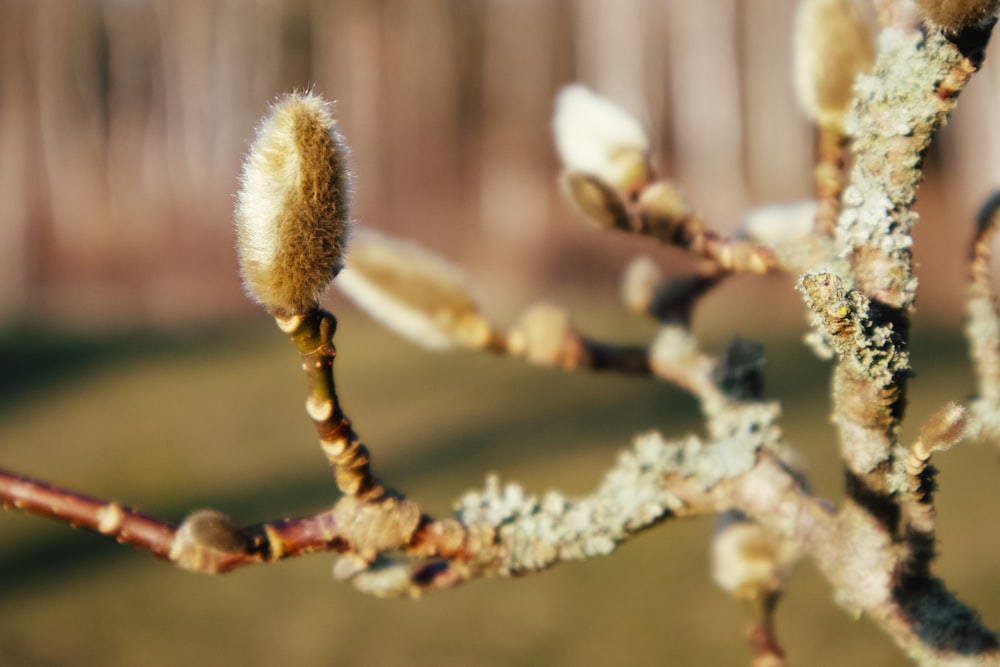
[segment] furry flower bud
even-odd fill
[[[457,346],[481,348],[489,342],[492,332],[488,323],[481,315],[466,286],[464,277],[458,269],[413,244],[367,230],[357,234],[345,269],[336,282],[337,286],[362,309],[385,326],[416,343],[432,349],[442,349]]]
[[[649,140],[641,124],[627,112],[609,100],[595,94],[583,85],[575,84],[563,88],[556,99],[553,127],[557,151],[566,170],[591,175],[613,188],[624,191],[632,191],[644,184],[649,178],[648,154]]]
[[[323,290],[342,268],[350,227],[350,180],[347,162],[347,147],[326,101],[313,93],[291,93],[278,100],[263,120],[244,163],[236,210],[239,261],[245,288],[250,296],[275,315],[288,315],[306,312],[317,307]]]
[[[868,70],[873,63],[875,47],[872,32],[863,9],[857,0],[802,0],[799,5],[795,25],[794,54],[794,77],[796,90],[800,104],[807,116],[822,128],[842,132],[844,116],[853,97],[853,83],[858,73]]]
[[[794,543],[778,538],[756,523],[748,520],[740,512],[732,511],[721,516],[712,544],[712,576],[718,586],[737,599],[758,602],[772,595],[780,594],[791,575],[800,555],[800,548]]]
[[[927,23],[935,28],[954,33],[973,26],[984,23],[995,18],[1000,3],[995,0],[917,0],[918,5]]]

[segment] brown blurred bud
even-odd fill
[[[575,368],[581,355],[580,342],[565,310],[551,304],[541,303],[533,306],[526,311],[508,335],[508,348],[511,354],[525,358],[531,363],[543,366],[559,366],[565,368]]]
[[[589,222],[602,229],[629,229],[629,219],[624,202],[616,191],[595,177],[579,172],[567,172],[562,173],[560,183],[564,193],[577,210]]]
[[[722,516],[712,543],[712,575],[717,585],[737,599],[753,602],[759,602],[770,596],[780,594],[791,575],[801,551],[794,543],[779,538],[738,512],[731,511]]]
[[[432,349],[442,349],[456,346],[479,348],[486,346],[492,338],[492,330],[469,293],[464,276],[458,269],[416,245],[369,230],[359,230],[354,239],[346,268],[337,279],[336,285],[361,308],[386,327],[416,343]]]
[[[871,28],[864,8],[858,0],[801,0],[796,17],[794,40],[794,80],[799,102],[807,116],[823,129],[843,133],[843,119],[853,97],[853,83],[858,73],[868,70],[874,59],[874,42]]]
[[[227,557],[247,553],[251,545],[249,538],[225,515],[213,510],[199,510],[188,516],[177,530],[169,555],[170,560],[182,568],[196,572],[215,573],[226,570]]]

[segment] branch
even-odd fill
[[[113,538],[124,544],[128,544],[162,559],[168,559],[176,527],[113,502],[105,501],[69,490],[53,486],[0,468],[0,504],[7,509],[11,508],[57,520],[78,527],[82,527]]]
[[[938,31],[924,36],[887,28],[881,35],[879,53],[873,74],[860,76],[856,87],[857,99],[847,119],[847,129],[854,139],[855,160],[836,233],[839,255],[850,260],[850,268],[833,267],[838,276],[820,276],[804,279],[801,286],[825,333],[838,355],[834,384],[834,415],[850,480],[849,490],[855,501],[865,505],[889,524],[893,519],[892,483],[889,479],[898,429],[905,410],[906,381],[910,373],[908,356],[909,320],[916,294],[916,279],[912,276],[911,229],[917,217],[912,210],[916,188],[921,179],[923,155],[977,66]]]
[[[572,323],[566,310],[552,304],[538,303],[526,310],[506,336],[493,347],[491,351],[523,359],[530,364],[545,367],[557,367],[567,370],[578,370],[609,371],[647,377],[650,373],[649,354],[645,346],[628,346],[609,344],[593,340],[580,333]]]
[[[695,437],[668,442],[655,433],[640,436],[628,451],[623,452],[594,493],[574,501],[552,491],[539,500],[513,484],[502,486],[492,478],[483,490],[468,493],[459,500],[456,519],[433,520],[421,514],[415,503],[387,493],[379,498],[344,496],[329,510],[305,519],[290,519],[238,529],[216,512],[195,512],[178,528],[114,505],[9,476],[0,477],[0,495],[6,504],[61,520],[106,532],[190,570],[222,573],[244,565],[268,562],[322,550],[344,554],[336,572],[363,591],[382,596],[411,596],[485,576],[511,576],[544,570],[564,561],[607,555],[636,533],[669,519],[739,510],[777,535],[801,545],[835,587],[873,617],[910,655],[945,665],[974,650],[982,657],[1000,658],[993,636],[933,578],[923,588],[899,587],[894,577],[894,546],[889,536],[871,529],[869,516],[851,509],[835,515],[828,503],[811,495],[777,455],[784,447],[776,422],[778,407],[772,403],[731,401],[715,417],[716,439],[707,443]],[[381,556],[400,550],[418,561],[413,564],[392,563]],[[156,539],[130,539],[134,526],[148,527]]]
[[[989,197],[978,214],[975,233],[970,250],[970,272],[967,296],[967,324],[965,330],[977,379],[977,396],[971,406],[975,417],[973,428],[980,437],[995,437],[1000,431],[1000,318],[993,286],[992,257],[991,246],[1000,214],[1000,190]]]
[[[615,190],[591,175],[569,171],[562,175],[563,190],[583,216],[598,227],[649,236],[666,245],[674,246],[711,261],[719,271],[764,274],[782,267],[771,249],[750,240],[728,237],[710,228],[702,217],[697,214],[685,203],[672,185],[665,181],[650,184],[636,193],[634,203],[627,204]]]
[[[302,357],[302,367],[308,377],[309,391],[306,407],[319,435],[321,447],[329,462],[334,468],[337,484],[341,491],[350,495],[365,495],[378,499],[385,491],[371,474],[368,450],[361,442],[341,408],[336,392],[332,366],[337,353],[332,339],[336,329],[336,319],[331,314],[319,308],[304,314],[275,318],[280,328],[291,337]]]

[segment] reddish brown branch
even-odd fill
[[[777,638],[774,619],[774,614],[779,595],[773,595],[761,600],[759,604],[760,608],[755,619],[747,629],[747,638],[753,657],[751,667],[781,667],[785,665],[784,652]]]
[[[175,532],[177,527],[124,506],[53,486],[0,468],[0,502],[6,508],[12,508],[63,522],[75,527],[82,527],[115,538],[118,542],[129,545],[163,559],[168,559]]]
[[[190,570],[211,573],[227,572],[242,566],[270,562],[320,551],[365,553],[371,559],[377,551],[401,547],[410,542],[427,541],[426,552],[441,549],[425,531],[421,540],[413,540],[420,517],[414,504],[389,497],[374,503],[365,503],[346,496],[334,508],[306,518],[291,518],[239,528],[218,512],[206,510],[195,512],[179,525],[138,512],[122,505],[35,480],[0,469],[0,503],[6,507],[45,517],[102,534]]]

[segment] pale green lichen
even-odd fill
[[[879,387],[889,387],[909,371],[909,358],[899,334],[890,322],[882,322],[872,308],[871,301],[858,290],[847,290],[840,278],[832,274],[808,273],[801,277],[798,287],[813,315],[813,327],[824,333],[826,341],[844,363],[850,364],[851,373],[860,378],[864,378]]]
[[[851,184],[844,192],[844,208],[837,226],[837,240],[841,256],[853,258],[857,285],[866,295],[892,307],[908,310],[912,308],[917,285],[911,269],[911,229],[918,217],[911,209],[922,174],[923,156],[935,133],[945,121],[970,73],[956,47],[938,34],[924,35],[887,28],[880,36],[879,56],[873,74],[859,76],[855,86],[855,102],[845,123],[852,139],[855,162],[850,178]]]
[[[652,432],[637,437],[633,447],[621,453],[616,464],[592,495],[572,501],[551,491],[540,501],[515,484],[502,485],[496,476],[488,477],[484,490],[469,492],[457,504],[457,518],[466,526],[486,524],[495,528],[498,539],[497,561],[483,564],[486,569],[503,576],[546,568],[560,561],[581,559],[609,554],[630,535],[649,526],[686,506],[671,488],[668,477],[682,478],[697,492],[706,493],[725,480],[737,478],[751,470],[756,463],[761,448],[777,446],[781,436],[774,423],[778,415],[777,405],[763,402],[734,406],[726,437],[708,444],[693,436],[674,442],[667,442],[658,433]]]

